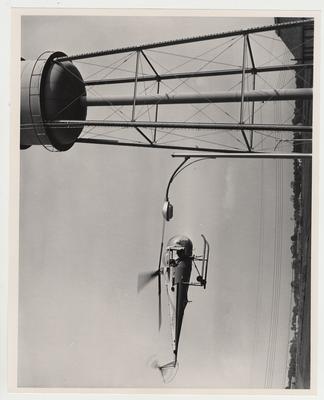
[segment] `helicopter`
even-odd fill
[[[175,369],[178,365],[178,352],[181,329],[186,306],[189,302],[188,297],[188,291],[190,286],[196,286],[206,289],[209,254],[209,244],[205,236],[201,235],[203,242],[203,254],[199,256],[193,254],[193,243],[187,236],[181,235],[175,235],[169,239],[163,257],[160,251],[160,260],[158,269],[152,272],[140,274],[138,278],[138,291],[142,290],[150,281],[157,277],[158,281],[159,313],[159,329],[161,326],[162,315],[161,302],[161,276],[164,277],[168,303],[172,336],[172,342],[173,360],[163,365],[155,364],[164,378],[166,370],[171,368]],[[191,280],[191,275],[194,270],[196,273],[196,280]]]

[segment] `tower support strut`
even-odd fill
[[[217,103],[240,102],[242,101],[242,95],[241,91],[234,92],[222,91],[222,92],[198,94],[160,94],[141,96],[136,96],[136,105],[169,104],[207,103]],[[312,88],[302,88],[298,89],[282,89],[258,90],[246,91],[244,94],[244,102],[267,101],[279,101],[303,99],[305,100],[312,99],[313,93]],[[102,97],[98,98],[85,96],[83,100],[87,106],[132,106],[134,102],[134,98],[130,96]]]
[[[312,126],[279,124],[243,124],[233,123],[235,124],[227,123],[206,123],[174,122],[135,121],[119,121],[97,120],[88,120],[84,121],[70,120],[58,120],[45,123],[52,127],[63,128],[68,127],[97,126],[133,128],[139,127],[140,128],[182,129],[227,130],[243,130],[241,129],[249,130],[272,131],[280,131],[284,132],[291,131],[310,133],[312,132]]]

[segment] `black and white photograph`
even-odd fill
[[[318,267],[312,261],[314,159],[317,132],[312,127],[319,113],[313,105],[316,30],[319,22],[314,13],[291,12],[186,14],[149,12],[109,13],[102,12],[56,13],[20,13],[20,62],[19,217],[19,238],[17,276],[16,350],[13,365],[17,390],[75,389],[194,390],[282,390],[283,395],[313,389],[313,275]]]

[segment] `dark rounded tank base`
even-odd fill
[[[87,112],[86,101],[83,100],[86,95],[85,85],[81,75],[76,66],[70,61],[56,62],[57,57],[67,56],[61,52],[45,52],[38,57],[37,60],[22,60],[21,87],[21,149],[25,149],[33,145],[42,145],[50,150],[65,151],[72,147],[72,146],[82,131],[83,127],[66,127],[55,126],[53,123],[58,120],[76,120],[85,121]]]
[[[48,122],[55,120],[85,120],[87,112],[86,104],[82,99],[86,94],[85,85],[80,73],[74,64],[70,61],[60,62],[55,61],[54,57],[64,56],[64,53],[54,53],[45,68],[41,89],[41,104],[43,120]],[[69,149],[74,143],[82,131],[83,127],[66,128],[45,126],[46,132],[53,146],[59,150],[63,151]]]

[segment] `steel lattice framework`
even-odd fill
[[[256,77],[267,73],[289,71],[301,76],[304,72],[313,68],[313,61],[286,63],[271,65],[257,65],[251,42],[251,35],[274,31],[278,32],[288,29],[313,24],[313,19],[300,19],[277,24],[173,40],[72,55],[63,55],[59,53],[53,57],[53,63],[72,74],[66,67],[66,62],[74,62],[119,54],[132,54],[136,57],[133,75],[98,79],[85,79],[82,83],[87,89],[87,94],[75,96],[69,104],[80,101],[83,108],[98,107],[114,110],[112,114],[121,114],[120,107],[128,107],[131,115],[121,120],[112,119],[107,117],[102,120],[93,119],[85,120],[63,119],[58,111],[52,119],[37,122],[40,130],[48,128],[59,130],[92,127],[90,131],[95,127],[135,129],[140,140],[133,141],[112,138],[86,137],[86,131],[74,142],[169,149],[229,153],[255,153],[254,134],[261,132],[279,132],[283,134],[294,133],[294,138],[279,138],[274,147],[275,151],[280,143],[299,141],[311,142],[312,126],[303,124],[271,123],[255,123],[256,103],[293,101],[311,105],[313,92],[311,87],[256,89]],[[199,68],[194,71],[167,71],[159,72],[157,63],[147,51],[194,43],[200,43],[225,38],[243,38],[240,68],[212,69]],[[192,105],[199,104],[213,105],[238,102],[240,107],[238,122],[208,122],[159,120],[159,108],[165,105],[188,104]],[[188,147],[177,144],[158,142],[157,131],[162,129],[170,132],[187,130],[216,131],[227,131],[236,140],[242,139],[243,146],[239,148],[226,148],[214,145],[206,146],[189,143]],[[180,85],[188,79],[234,76],[241,78],[239,91],[219,91],[208,93],[173,93],[174,89],[166,93],[160,93],[161,86],[164,82],[180,80]],[[95,87],[108,87],[112,85],[132,85],[132,93],[128,95],[92,96]],[[154,120],[144,120],[137,115],[138,106],[154,106]],[[139,83],[152,82],[157,85],[156,94],[142,95],[139,91]],[[143,60],[152,73],[140,74],[140,64]],[[244,116],[244,108],[248,103],[251,108],[248,123]],[[252,88],[247,88],[247,76],[252,77]],[[75,73],[74,78],[81,80]],[[147,133],[148,128],[153,134]],[[189,140],[196,137],[188,136]]]

